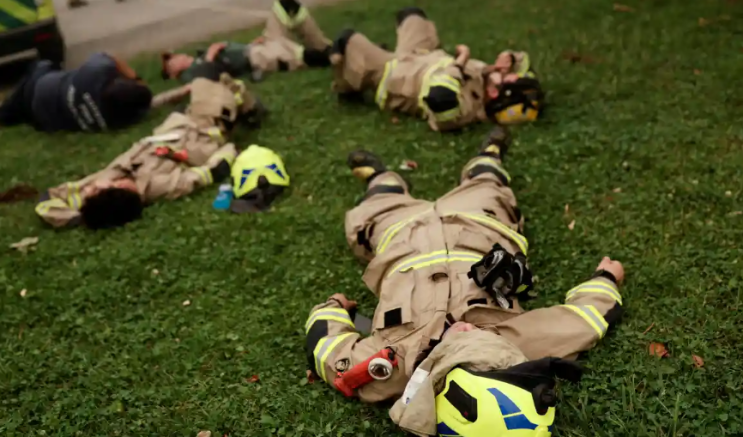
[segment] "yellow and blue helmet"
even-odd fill
[[[280,157],[270,149],[255,145],[251,145],[237,156],[231,168],[231,175],[234,199],[231,205],[231,211],[239,213],[263,211],[267,209],[276,197],[282,193],[285,187],[290,186],[290,178]]]
[[[544,104],[544,95],[539,82],[533,73],[529,72],[528,74],[521,77],[514,82],[503,83],[499,87],[500,94],[497,98],[486,103],[485,108],[488,117],[497,123],[505,125],[519,124],[536,121],[542,111]]]
[[[552,435],[555,415],[556,395],[554,389],[556,376],[574,381],[580,380],[581,368],[574,362],[553,358],[546,358],[541,360],[531,361],[503,370],[484,372],[471,371],[461,367],[452,370],[447,374],[445,388],[436,398],[437,426],[437,435],[444,437],[548,437]]]

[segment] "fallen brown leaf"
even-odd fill
[[[700,368],[704,366],[704,360],[700,357],[696,355],[692,355],[692,358],[694,362],[694,365],[698,368]]]
[[[576,52],[570,51],[563,51],[561,55],[562,58],[572,63],[595,64],[599,62],[598,60],[592,57],[587,55],[583,55]]]
[[[702,72],[700,71],[702,70],[696,69],[693,70],[694,75],[701,75]]]
[[[706,26],[712,23],[712,20],[709,20],[702,17],[701,16],[698,20],[698,24],[701,28],[702,27]]]
[[[250,383],[255,383],[259,381],[259,376],[257,375],[253,375],[245,380]]]
[[[653,322],[643,333],[644,336],[646,334],[654,327],[655,323]]]
[[[568,228],[571,232],[574,229],[576,221],[574,220],[573,220],[568,224]]]
[[[618,3],[614,3],[613,7],[614,11],[621,12],[633,12],[636,10],[635,9],[629,6],[622,4]]]
[[[399,124],[400,121],[398,117],[394,116],[391,119],[391,123],[394,124]]]
[[[30,250],[33,250],[35,245],[38,243],[39,239],[38,237],[26,237],[20,241],[9,245],[10,248],[15,249],[25,254]]]
[[[664,344],[660,343],[650,343],[649,347],[649,351],[650,355],[656,356],[660,358],[668,357],[669,353]]]
[[[211,437],[211,432],[209,431],[202,431],[198,433],[196,437]]]

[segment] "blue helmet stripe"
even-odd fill
[[[487,390],[487,391],[494,395],[499,405],[502,415],[505,416],[513,414],[520,413],[521,411],[511,399],[499,390],[495,388],[491,388]]]
[[[508,430],[523,429],[528,429],[533,430],[537,428],[537,424],[535,424],[528,420],[526,416],[521,414],[515,416],[505,417],[504,418],[505,423]]]
[[[453,430],[447,425],[443,422],[437,424],[437,434],[444,437],[460,437],[460,436],[457,432]]]
[[[240,182],[240,187],[242,187],[246,181],[248,177],[254,170],[255,169],[246,169],[242,171],[242,176]]]
[[[280,169],[279,170],[277,164],[272,164],[265,167],[273,171],[283,179],[285,179],[285,177]]]

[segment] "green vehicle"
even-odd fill
[[[0,0],[0,62],[9,59],[19,58],[34,51],[38,52],[39,57],[60,64],[64,63],[65,51],[64,41],[58,25],[52,0]]]

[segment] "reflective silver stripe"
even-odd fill
[[[309,330],[316,320],[331,320],[339,322],[344,323],[352,327],[356,327],[349,316],[346,310],[338,308],[329,308],[327,309],[321,309],[316,311],[312,313],[305,325],[305,329]]]
[[[339,335],[325,338],[319,342],[314,351],[316,371],[324,381],[328,382],[326,375],[324,364],[333,349],[346,338],[353,333],[346,333]]]
[[[617,288],[600,281],[589,281],[574,288],[567,293],[566,300],[574,297],[578,293],[596,293],[609,295],[621,305],[622,303],[622,299]]]
[[[608,324],[602,316],[601,316],[593,305],[563,305],[580,316],[596,331],[600,338],[603,338],[608,328]]]
[[[459,251],[448,252],[444,250],[445,251],[438,251],[414,257],[410,259],[403,261],[394,267],[387,275],[388,277],[397,272],[404,272],[413,269],[413,270],[423,268],[435,264],[444,262],[469,261],[474,263],[478,261],[483,257],[481,255],[474,253]]]

